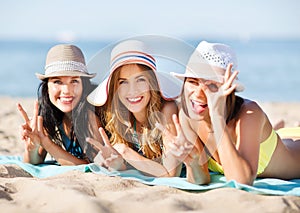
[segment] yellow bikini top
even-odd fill
[[[265,169],[269,163],[273,153],[276,147],[277,143],[277,135],[275,131],[273,130],[272,130],[270,135],[265,141],[260,144],[259,158],[257,174],[261,174]],[[217,162],[214,159],[210,158],[208,162],[208,167],[211,171],[216,172],[220,172],[218,173],[224,174],[224,172],[222,166]]]

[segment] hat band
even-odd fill
[[[111,64],[111,68],[112,72],[117,67],[119,67],[119,65],[125,63],[123,62],[130,63],[138,63],[147,64],[151,69],[156,70],[156,63],[154,58],[144,53],[136,51],[128,51],[117,56],[112,60]]]
[[[86,65],[80,62],[72,61],[57,61],[59,62],[54,62],[49,64],[45,66],[45,74],[48,75],[55,72],[60,71],[73,71],[75,70],[81,72],[89,74],[88,73]]]

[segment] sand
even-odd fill
[[[16,165],[0,165],[0,206],[1,212],[49,212],[53,213],[60,212],[127,212],[194,212],[300,212],[300,197],[290,196],[277,196],[259,195],[236,189],[228,188],[215,189],[203,192],[191,192],[172,188],[165,186],[148,186],[136,181],[123,179],[119,177],[109,177],[92,173],[84,173],[77,171],[72,171],[53,177],[40,179],[33,177]],[[16,108],[16,102],[21,102],[31,115],[32,114],[33,98],[22,98],[0,97],[1,102],[0,109],[0,155],[22,155],[23,151],[23,145],[19,138],[20,125],[23,121]],[[283,118],[285,125],[290,126],[297,125],[300,120],[300,103],[259,103],[274,124]]]

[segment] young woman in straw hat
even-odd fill
[[[163,123],[169,131],[174,133],[175,129],[171,119],[171,114],[177,114],[177,106],[172,97],[169,97],[160,90],[159,79],[159,74],[156,70],[156,63],[154,58],[150,55],[145,43],[135,40],[127,40],[120,43],[114,47],[111,53],[111,59],[110,74],[88,97],[88,101],[94,105],[99,106],[105,105],[106,121],[105,129],[109,131],[110,135],[110,140],[101,127],[100,132],[104,141],[104,145],[90,138],[87,141],[98,147],[100,151],[97,159],[100,164],[114,170],[124,170],[132,167],[148,175],[155,176],[179,176],[181,169],[181,163],[171,155],[168,155],[168,145],[162,134],[155,126],[156,122]]]
[[[199,44],[197,48],[190,58],[188,65],[184,74],[173,73],[173,75],[184,81],[181,99],[182,107],[179,113],[179,120],[174,115],[174,122],[177,128],[177,136],[161,128],[173,143],[171,150],[178,156],[183,158],[187,155],[203,160],[199,161],[200,173],[198,177],[205,178],[197,182],[209,183],[209,179],[206,179],[209,173],[208,167],[211,171],[223,173],[227,180],[235,180],[241,183],[252,185],[256,177],[271,177],[285,179],[300,178],[300,144],[290,140],[282,140],[274,130],[267,116],[256,102],[239,97],[234,93],[244,90],[243,86],[237,79],[238,71],[230,71],[236,68],[237,63],[234,53],[230,47],[226,45],[217,43],[209,43],[204,41]],[[300,139],[300,128],[293,133]]]
[[[39,86],[38,95],[39,103],[35,102],[33,116],[30,120],[20,103],[18,108],[25,121],[22,127],[22,139],[25,144],[24,162],[35,164],[43,163],[48,152],[60,165],[74,165],[88,163],[93,157],[93,150],[86,144],[85,137],[92,136],[101,139],[98,130],[100,123],[97,116],[93,113],[93,108],[86,100],[87,95],[92,91],[93,87],[90,80],[96,74],[89,74],[86,67],[84,57],[80,49],[73,45],[60,44],[51,48],[47,54],[45,70],[45,74],[35,74],[42,81]]]

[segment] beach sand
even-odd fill
[[[153,212],[157,211],[162,212],[300,212],[300,197],[290,196],[273,196],[259,195],[232,188],[223,188],[211,190],[203,192],[192,192],[180,190],[165,186],[149,186],[133,180],[125,180],[119,177],[110,177],[92,173],[84,173],[77,171],[68,172],[54,177],[39,179],[33,177],[16,165],[0,165],[0,206],[1,212],[49,212],[53,213],[60,212],[98,212]],[[16,108],[16,103],[21,102],[30,115],[32,114],[33,98],[22,98],[0,97],[1,104],[0,107],[0,155],[22,155],[23,151],[23,145],[20,139],[20,125],[23,121]],[[285,121],[286,126],[295,126],[300,120],[300,103],[259,103],[274,124],[282,119]]]

